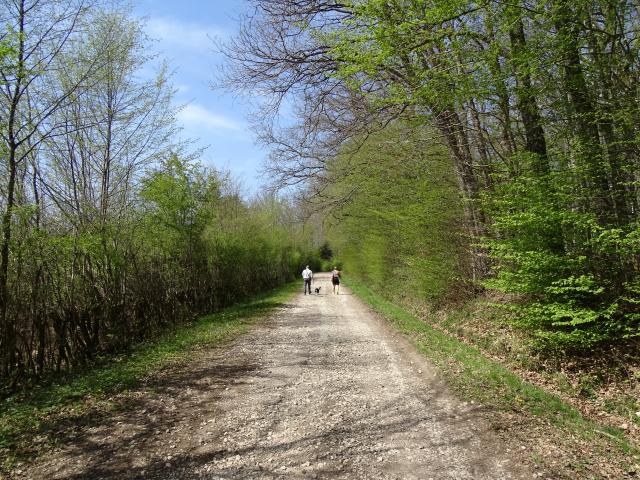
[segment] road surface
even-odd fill
[[[165,374],[150,388],[142,389],[130,402],[129,409],[76,429],[73,438],[61,442],[61,448],[23,473],[24,478],[61,479],[276,479],[338,478],[349,479],[488,479],[533,478],[518,458],[518,446],[503,445],[482,420],[478,408],[454,398],[437,378],[434,368],[345,288],[340,295],[332,295],[329,275],[317,275],[314,286],[321,286],[320,295],[299,295],[264,322],[227,347],[198,353],[189,364]]]

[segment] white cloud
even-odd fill
[[[180,83],[177,84],[173,86],[175,87],[177,93],[180,94],[185,94],[191,91],[191,86],[186,84]]]
[[[226,35],[225,31],[216,27],[208,26],[161,17],[151,17],[147,23],[147,32],[152,38],[157,39],[164,43],[187,48],[191,50],[195,49],[200,50],[211,50],[213,46],[212,39],[222,37]]]
[[[182,109],[178,114],[178,120],[186,127],[197,129],[216,130],[220,129],[240,132],[245,130],[244,125],[226,116],[213,113],[201,106],[194,104],[189,104]]]

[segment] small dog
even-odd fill
[[[316,287],[315,289],[315,293],[318,295],[320,291],[321,287]]]

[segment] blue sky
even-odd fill
[[[216,53],[211,38],[223,39],[233,35],[238,30],[237,17],[249,7],[245,0],[133,0],[134,14],[145,19],[149,36],[156,40],[155,48],[174,70],[173,82],[177,90],[176,103],[186,105],[178,117],[186,138],[198,139],[198,146],[208,146],[202,156],[202,162],[207,165],[230,170],[235,178],[239,180],[246,193],[255,193],[262,183],[260,169],[267,152],[254,144],[254,137],[248,126],[249,107],[246,102],[232,94],[219,89],[211,90],[211,84],[225,59]]]

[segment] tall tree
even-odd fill
[[[527,296],[531,309],[523,309],[524,318],[550,340],[585,345],[635,329],[638,267],[637,263],[638,190],[639,157],[637,127],[639,101],[636,88],[638,72],[638,12],[625,2],[600,3],[590,0],[504,4],[476,3],[465,0],[369,0],[339,3],[317,1],[255,0],[256,14],[247,20],[242,36],[228,47],[238,86],[262,88],[275,95],[277,105],[289,94],[301,107],[300,122],[289,129],[289,138],[266,136],[278,159],[273,167],[286,182],[305,184],[305,191],[316,195],[329,192],[336,178],[328,173],[334,157],[357,170],[364,163],[377,161],[356,155],[361,145],[336,131],[370,133],[401,113],[434,136],[433,143],[444,142],[456,173],[471,244],[482,241],[489,249],[475,247],[470,258],[474,281],[495,275],[493,286]],[[341,208],[359,193],[359,186],[338,189],[344,198],[331,197],[325,205]],[[351,162],[341,148],[314,149],[324,138],[339,139],[336,145],[353,149]],[[356,104],[336,100],[335,92],[358,100]],[[488,272],[487,252],[494,272]],[[375,127],[366,128],[370,118]]]
[[[0,74],[2,81],[0,102],[2,102],[3,123],[0,133],[3,146],[3,163],[7,173],[7,178],[3,201],[2,226],[2,236],[0,240],[0,350],[3,354],[1,369],[6,372],[14,361],[16,335],[15,326],[7,312],[11,293],[9,287],[13,218],[21,172],[25,167],[26,160],[43,141],[58,134],[63,126],[54,121],[54,114],[63,106],[71,101],[74,93],[78,91],[96,67],[99,57],[82,72],[77,82],[63,87],[53,84],[51,75],[57,68],[56,61],[77,32],[80,22],[87,11],[88,3],[83,0],[66,1],[54,0],[20,0],[0,2],[0,19],[8,28],[9,39],[13,39],[13,49],[15,53],[15,64],[4,65]]]

